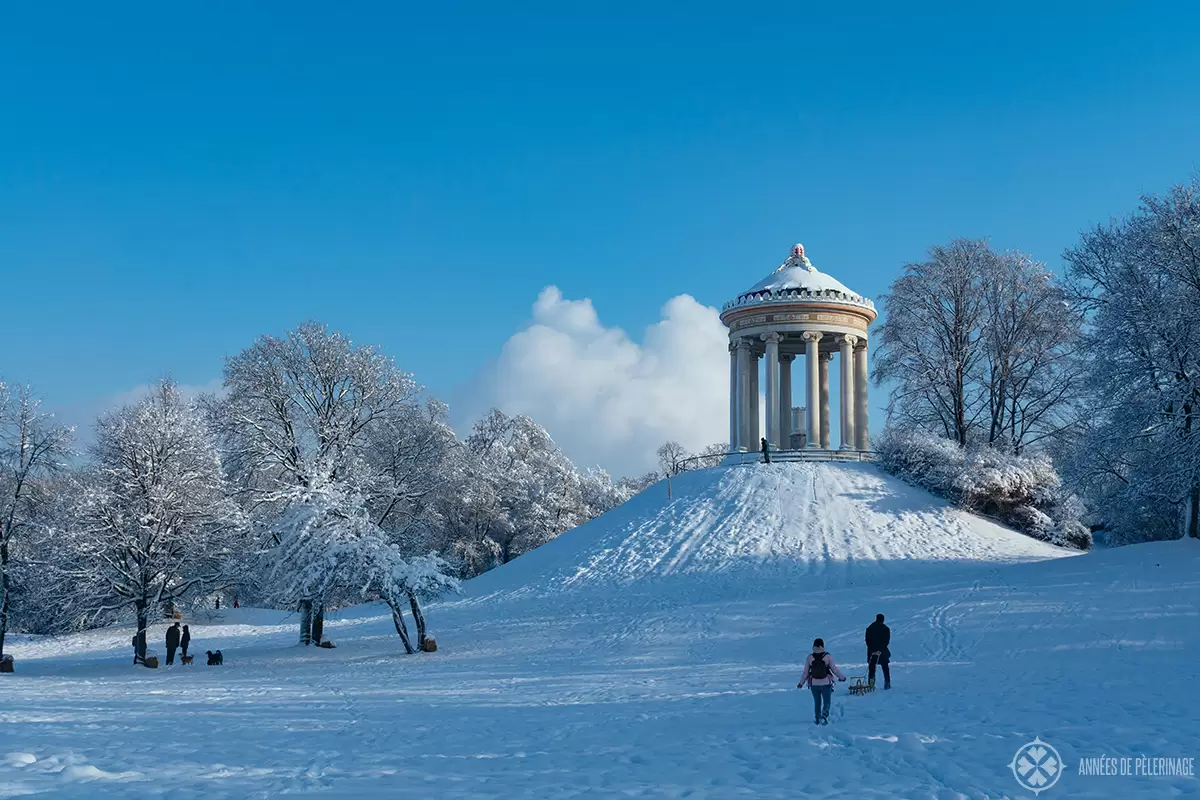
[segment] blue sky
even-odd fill
[[[1024,249],[1054,266],[1081,229],[1133,208],[1140,192],[1163,190],[1200,166],[1200,13],[1195,5],[1005,4],[1003,15],[954,3],[908,10],[860,5],[851,13],[804,6],[608,4],[579,11],[548,5],[447,4],[438,9],[387,4],[66,4],[9,6],[0,29],[0,273],[5,301],[0,376],[34,384],[56,409],[89,409],[167,372],[183,383],[206,384],[219,376],[223,356],[312,317],[383,347],[438,395],[479,401],[477,376],[527,322],[539,291],[555,284],[567,299],[590,298],[601,321],[639,339],[669,299],[684,292],[716,306],[763,277],[801,240],[816,264],[864,294],[880,295],[903,264],[953,236],[989,236],[998,246]]]

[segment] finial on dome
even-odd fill
[[[805,254],[805,249],[802,243],[796,243],[791,250],[791,255],[785,265],[788,267],[795,267],[803,265],[809,272],[816,272],[815,268]]]
[[[789,268],[795,268],[803,266],[810,272],[817,271],[805,255],[805,250],[803,244],[797,243],[792,248],[788,259],[774,271],[779,272]]]

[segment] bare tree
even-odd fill
[[[1072,423],[1078,371],[1074,353],[1081,325],[1078,315],[1070,309],[1066,294],[1043,264],[1019,252],[1013,251],[994,255],[981,277],[986,313],[982,322],[988,426],[986,442],[994,446],[1003,445],[1018,455],[1023,448],[1058,434]]]
[[[1044,265],[1019,252],[995,252],[983,240],[959,240],[932,249],[927,262],[909,265],[884,299],[886,321],[879,328],[880,347],[876,357],[875,382],[894,382],[888,409],[891,422],[935,432],[958,443],[983,442],[1016,452],[1059,434],[1074,421],[1070,413],[1076,374],[1073,352],[1078,337],[1079,317],[1068,308],[1065,293]]]
[[[932,247],[927,261],[908,265],[883,298],[886,320],[878,329],[880,345],[875,357],[874,381],[878,384],[895,381],[889,404],[889,418],[896,422],[938,431],[964,446],[987,407],[979,381],[979,370],[986,356],[981,325],[987,313],[979,278],[995,258],[984,241],[958,239],[945,246]]]
[[[4,653],[4,644],[8,627],[12,584],[12,561],[17,538],[36,524],[45,506],[52,500],[42,489],[41,481],[61,470],[70,454],[73,429],[54,425],[53,416],[39,411],[39,401],[27,386],[13,391],[0,382],[0,658]]]
[[[677,476],[683,469],[683,461],[691,456],[682,445],[674,441],[670,441],[660,446],[656,452],[659,466],[665,476]]]

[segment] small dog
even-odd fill
[[[211,666],[216,665],[223,665],[223,657],[221,651],[217,650],[218,651],[206,651],[208,659],[207,664]]]
[[[192,665],[194,661],[194,656],[181,655],[181,663],[184,665]]]

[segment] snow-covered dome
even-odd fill
[[[787,260],[772,273],[725,306],[725,310],[740,306],[779,302],[796,302],[815,301],[844,303],[874,309],[874,304],[868,299],[849,288],[833,277],[816,269],[805,255],[803,244],[795,244]]]

